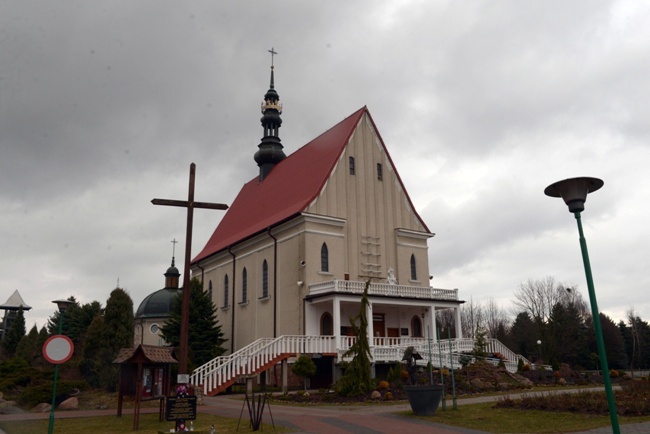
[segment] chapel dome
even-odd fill
[[[182,293],[182,290],[177,288],[164,288],[154,292],[145,298],[137,309],[135,316],[136,319],[154,317],[158,318],[170,316],[171,309],[175,298]]]

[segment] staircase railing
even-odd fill
[[[303,353],[336,353],[335,336],[283,336],[276,338],[261,338],[230,355],[218,357],[194,370],[190,378],[190,383],[196,386],[202,386],[204,394],[210,394],[213,390],[221,388],[224,384],[234,382],[238,377],[252,375],[266,369],[267,365],[276,363],[284,358]]]
[[[344,360],[349,361],[350,357],[344,359],[343,354],[348,350],[354,341],[353,337],[339,337],[340,347],[336,348],[336,336],[304,336],[283,336],[276,338],[261,338],[230,355],[218,357],[194,370],[190,378],[190,383],[196,386],[202,386],[204,394],[214,394],[231,384],[239,377],[257,374],[283,359],[303,353],[337,354],[339,361]],[[396,362],[401,360],[406,347],[413,346],[423,357],[422,363],[426,364],[429,359],[429,344],[425,338],[372,338],[371,355],[376,362]],[[474,340],[470,338],[461,339],[441,340],[439,350],[437,341],[431,341],[430,355],[433,366],[452,367],[456,369],[461,367],[460,358],[474,350]],[[496,339],[487,339],[485,351],[489,353],[501,353],[505,358],[504,363],[508,372],[516,372],[519,359],[533,367],[532,363],[521,355],[517,355]],[[495,365],[501,361],[497,358],[486,358],[485,360]]]

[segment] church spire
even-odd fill
[[[260,169],[259,180],[263,181],[266,176],[270,173],[274,166],[287,157],[284,153],[278,131],[282,122],[280,115],[282,112],[282,106],[279,102],[279,96],[274,87],[274,73],[273,56],[277,54],[273,49],[267,51],[271,53],[272,58],[270,86],[264,97],[261,108],[262,114],[261,123],[263,127],[264,135],[261,142],[258,146],[259,150],[255,153],[254,158]]]

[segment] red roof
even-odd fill
[[[245,184],[205,246],[192,262],[196,263],[235,244],[289,219],[302,212],[318,197],[355,129],[365,113],[369,114],[367,108],[363,107],[283,160],[275,166],[261,183],[257,177]]]

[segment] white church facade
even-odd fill
[[[264,97],[261,120],[264,134],[255,157],[260,174],[245,184],[205,246],[192,261],[192,276],[200,278],[218,310],[218,318],[227,342],[228,355],[194,371],[192,383],[204,385],[206,393],[217,393],[232,383],[237,375],[257,373],[281,361],[286,373],[286,361],[300,353],[310,353],[317,362],[320,377],[325,383],[336,378],[336,368],[352,341],[350,319],[359,314],[364,286],[369,281],[368,331],[375,365],[395,363],[407,346],[425,347],[428,338],[436,339],[436,311],[451,310],[456,341],[462,337],[458,289],[431,288],[427,241],[434,236],[417,212],[367,108],[363,107],[290,155],[285,157],[279,135],[281,109],[271,70],[271,87]],[[250,354],[259,354],[259,360],[252,361]]]

